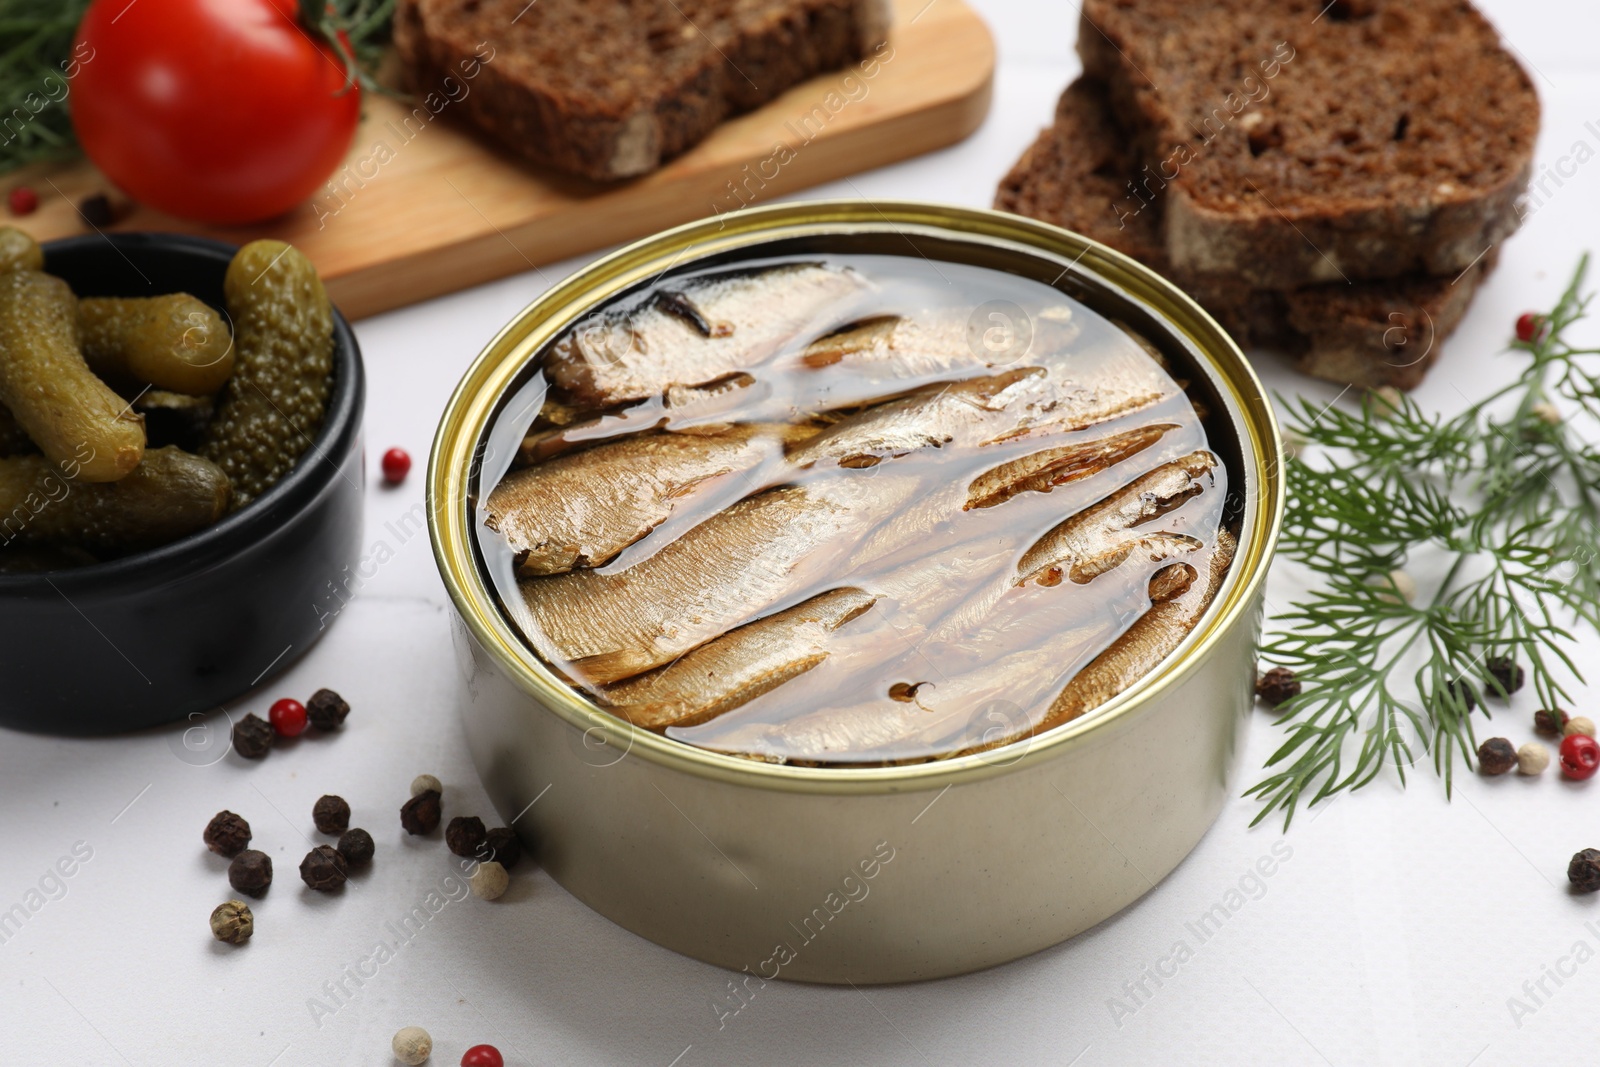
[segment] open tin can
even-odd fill
[[[1008,961],[1063,941],[1119,911],[1157,885],[1198,843],[1234,787],[1238,742],[1251,705],[1263,583],[1279,529],[1284,496],[1276,422],[1258,380],[1228,335],[1182,292],[1138,263],[1078,235],[1016,216],[941,205],[850,201],[799,203],[741,212],[667,231],[602,259],[552,288],[499,333],[467,373],[444,412],[428,468],[430,529],[439,568],[452,600],[465,734],[489,795],[553,878],[588,905],[627,929],[676,951],[765,980],[887,983],[959,974]],[[707,751],[630,725],[582,696],[528,648],[497,595],[477,535],[477,502],[507,465],[496,420],[536,374],[544,346],[603,304],[672,270],[786,254],[898,254],[997,269],[1047,284],[1150,341],[1208,413],[1209,446],[1228,468],[1227,524],[1239,541],[1233,564],[1197,627],[1155,670],[1092,712],[1029,739],[972,755],[904,766],[834,767],[779,765]]]

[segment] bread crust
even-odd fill
[[[1186,161],[1164,190],[1164,249],[1175,269],[1236,273],[1259,288],[1286,289],[1318,282],[1385,278],[1417,273],[1455,276],[1518,228],[1517,202],[1530,181],[1540,105],[1531,80],[1480,13],[1466,0],[1239,0],[1227,4],[1171,0],[1084,0],[1078,45],[1086,75],[1108,86],[1110,107],[1148,159]]]
[[[1140,170],[1134,141],[1115,124],[1107,91],[1090,81],[1073,82],[1059,100],[1055,124],[1043,131],[1000,184],[994,206],[1074,230],[1142,262],[1166,276],[1196,299],[1242,345],[1263,345],[1289,351],[1301,371],[1320,378],[1365,387],[1415,388],[1438,357],[1441,340],[1457,325],[1478,285],[1494,265],[1495,253],[1484,256],[1461,277],[1410,276],[1394,281],[1318,284],[1286,290],[1263,289],[1230,274],[1191,271],[1173,266],[1162,247],[1161,200],[1131,210],[1126,199],[1129,180]]]
[[[725,118],[762,105],[801,81],[860,59],[883,41],[889,23],[887,0],[541,0],[399,0],[393,36],[406,88],[417,95],[440,90],[448,77],[460,81],[463,65],[479,60],[471,91],[451,103],[451,110],[509,152],[539,164],[604,182],[646,174],[701,141]],[[495,58],[481,62],[486,47]]]

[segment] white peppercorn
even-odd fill
[[[410,1067],[416,1067],[426,1062],[432,1053],[432,1038],[422,1027],[410,1026],[398,1030],[392,1040],[392,1050],[396,1059]]]
[[[1404,570],[1396,569],[1384,575],[1374,575],[1369,582],[1380,589],[1379,599],[1385,602],[1397,604],[1403,602],[1409,604],[1415,601],[1417,589],[1415,580]]]
[[[1563,736],[1571,736],[1575,734],[1581,734],[1592,738],[1596,736],[1596,729],[1595,724],[1589,717],[1575,716],[1568,720],[1563,731]]]
[[[442,794],[442,784],[436,776],[429,774],[420,774],[413,779],[410,788],[410,795],[414,797],[430,791]]]
[[[473,893],[482,899],[493,900],[501,896],[507,889],[510,877],[501,863],[493,861],[479,863],[469,880],[469,885]]]
[[[1404,410],[1404,400],[1402,392],[1394,386],[1381,386],[1370,391],[1371,403],[1371,409],[1374,415],[1384,418],[1393,418],[1401,414]]]
[[[1540,774],[1549,766],[1550,756],[1546,747],[1538,742],[1528,742],[1517,748],[1517,770],[1520,775],[1535,776]]]

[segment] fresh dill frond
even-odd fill
[[[1457,759],[1470,768],[1477,748],[1473,714],[1508,696],[1486,666],[1490,657],[1509,657],[1522,667],[1544,708],[1566,702],[1563,678],[1583,679],[1571,656],[1574,622],[1600,630],[1600,452],[1582,433],[1600,424],[1600,349],[1575,347],[1566,338],[1568,327],[1583,318],[1592,295],[1582,293],[1587,255],[1531,340],[1513,341],[1508,352],[1527,361],[1518,378],[1450,419],[1427,415],[1412,402],[1369,396],[1358,410],[1317,406],[1303,399],[1290,405],[1291,429],[1313,448],[1287,465],[1288,504],[1279,555],[1302,566],[1314,581],[1311,592],[1273,619],[1260,651],[1263,664],[1293,669],[1303,690],[1278,708],[1287,737],[1267,762],[1268,776],[1245,793],[1263,801],[1255,823],[1281,809],[1287,827],[1298,807],[1368,783],[1391,764],[1404,784],[1406,769],[1427,755],[1450,793]],[[1395,571],[1443,575],[1430,592],[1411,603]]]
[[[396,0],[301,0],[301,22],[319,33],[338,56],[348,73],[346,88],[358,84],[366,91],[398,96],[377,80],[376,75],[390,41]]]
[[[74,158],[79,152],[64,99],[71,91],[66,76],[76,29],[91,0],[0,0],[0,173],[34,163]]]

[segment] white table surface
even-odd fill
[[[390,444],[408,448],[419,466],[400,490],[367,489],[367,542],[394,552],[314,650],[240,708],[263,714],[276,696],[336,687],[355,708],[337,740],[303,740],[263,762],[186,760],[175,728],[89,741],[0,733],[0,911],[20,902],[73,847],[92,854],[0,949],[0,1064],[270,1065],[388,1064],[392,1032],[414,1023],[434,1034],[437,1064],[454,1065],[470,1043],[495,1042],[511,1064],[922,1064],[926,1063],[1472,1065],[1593,1063],[1600,1059],[1600,898],[1569,895],[1563,872],[1572,852],[1600,842],[1600,783],[1463,777],[1453,804],[1426,772],[1403,792],[1388,778],[1299,821],[1285,837],[1276,823],[1249,830],[1252,803],[1234,800],[1189,859],[1147,898],[1073,941],[986,973],[910,986],[853,990],[771,983],[721,1030],[713,1007],[729,975],[646,942],[602,919],[525,864],[505,901],[452,900],[369,980],[336,1002],[323,991],[453,870],[440,844],[403,839],[394,814],[416,772],[441,776],[448,812],[491,814],[457,725],[444,593],[424,536],[401,542],[384,525],[422,500],[421,466],[446,395],[485,340],[576,260],[363,322],[357,328],[371,378],[365,437],[371,463]],[[978,0],[1001,49],[993,111],[981,131],[953,149],[811,191],[807,196],[900,196],[987,206],[995,184],[1050,114],[1055,96],[1076,71],[1074,5]],[[1518,311],[1550,305],[1582,249],[1600,244],[1600,162],[1584,162],[1505,247],[1502,262],[1416,399],[1429,409],[1452,410],[1514,370],[1498,352]],[[1599,18],[1584,0],[1483,0],[1503,34],[1531,67],[1545,106],[1539,163],[1600,150]],[[222,807],[246,814],[281,883],[256,909],[259,933],[243,952],[212,942],[207,913],[227,894],[223,861],[200,848],[200,829]],[[314,798],[342,793],[378,841],[377,868],[335,898],[302,892],[295,875]],[[1289,855],[1204,944],[1184,926],[1233,890],[1261,856]],[[1125,987],[1183,940],[1193,952],[1175,975],[1132,1001]],[[1265,354],[1257,362],[1273,389],[1330,398],[1338,391],[1300,378]],[[1251,727],[1241,789],[1278,742],[1265,713]],[[1502,729],[1519,742],[1530,737],[1531,697],[1515,700]],[[1276,574],[1268,595],[1277,604],[1293,594],[1291,576]],[[1577,711],[1596,712],[1581,687]],[[1534,1010],[1513,1015],[1512,996]]]

